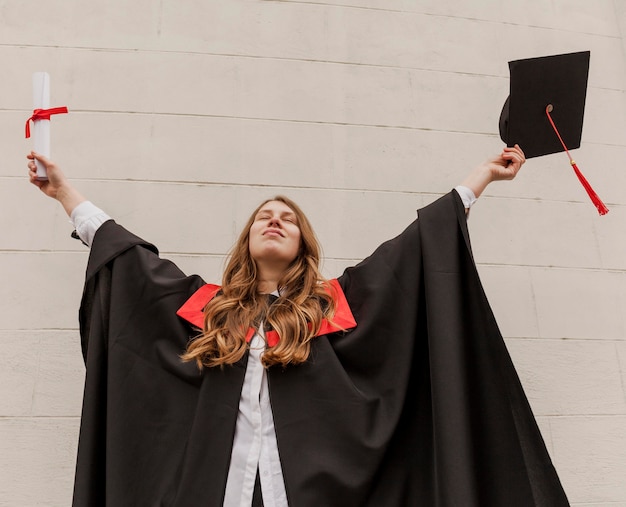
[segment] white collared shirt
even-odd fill
[[[288,506],[278,449],[270,400],[267,372],[261,362],[261,357],[265,349],[265,343],[262,326],[250,342],[249,356],[240,399],[235,433],[225,494],[224,507],[251,507],[253,491],[258,468],[264,507],[284,507]]]

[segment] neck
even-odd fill
[[[269,294],[278,290],[278,283],[282,277],[285,271],[284,267],[272,266],[263,266],[259,265],[258,284],[258,292],[265,294]]]
[[[277,291],[278,287],[277,281],[273,280],[272,281],[266,280],[260,280],[258,286],[258,292],[262,294],[270,294],[276,291]]]

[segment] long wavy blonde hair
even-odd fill
[[[262,322],[276,331],[280,338],[278,344],[265,350],[261,360],[265,366],[298,364],[308,360],[311,348],[310,343],[319,330],[324,317],[332,321],[336,308],[330,284],[319,272],[320,247],[309,220],[298,206],[288,198],[280,195],[265,201],[253,212],[230,253],[230,258],[223,276],[221,291],[206,305],[204,312],[204,327],[201,335],[190,342],[182,359],[186,361],[196,361],[199,367],[212,367],[233,364],[240,360],[247,352],[246,336],[250,327],[257,329]],[[272,201],[282,202],[295,213],[301,236],[298,255],[287,268],[278,283],[280,297],[270,306],[266,295],[259,292],[258,268],[249,251],[249,234],[256,215],[263,206]]]

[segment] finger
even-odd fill
[[[38,180],[36,174],[31,173],[29,176],[30,183],[36,186],[41,189],[42,186],[45,182]]]
[[[501,179],[509,180],[515,178],[520,169],[523,162],[521,157],[518,152],[508,151],[502,153],[502,158],[506,163],[501,174]]]
[[[514,147],[507,147],[503,148],[503,153],[510,154],[515,154],[522,158],[524,157],[523,151],[517,145]]]
[[[525,155],[521,147],[517,144],[515,146],[511,148],[507,148],[507,151],[513,152],[517,154],[522,164],[525,163],[526,159]]]
[[[32,160],[37,160],[41,162],[43,164],[49,163],[49,159],[43,155],[38,153],[39,152],[31,151],[30,155],[26,157]]]
[[[54,169],[55,165],[51,160],[43,155],[40,154],[33,151],[32,153],[34,160],[36,160],[43,164],[46,169],[47,170],[51,168]]]
[[[504,159],[509,161],[520,165],[525,162],[525,158],[521,149],[511,148],[505,148],[501,155]]]
[[[505,165],[509,166],[513,164],[521,166],[522,160],[517,154],[512,154],[508,153],[510,154],[503,154],[503,158],[506,162],[507,164]]]
[[[522,147],[518,144],[517,144],[513,147],[517,150],[524,160],[525,162],[526,158],[526,155],[524,154],[524,150],[522,150]]]
[[[46,157],[35,152],[32,152],[33,156],[33,160],[34,159],[40,162],[45,165],[48,165],[46,164],[50,162],[49,161]]]

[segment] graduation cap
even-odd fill
[[[607,214],[608,209],[600,199],[585,178],[570,155],[569,150],[580,147],[581,141],[590,56],[588,51],[518,60],[509,62],[510,76],[510,94],[505,103],[500,118],[500,137],[510,147],[519,144],[528,158],[536,157],[565,151],[576,174],[601,215]]]

